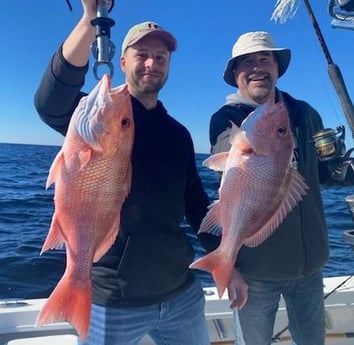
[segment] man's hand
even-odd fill
[[[332,179],[339,181],[344,181],[347,172],[348,166],[352,165],[352,160],[350,159],[345,160],[344,158],[338,158],[331,160],[328,164],[328,169],[330,173]]]
[[[231,303],[230,308],[235,309],[242,309],[246,303],[248,298],[248,286],[244,280],[243,279],[240,273],[234,268],[233,272],[232,273],[230,281],[228,285],[228,296],[229,300]]]

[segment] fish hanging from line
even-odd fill
[[[111,78],[106,74],[88,96],[82,98],[73,115],[62,148],[55,158],[50,169],[46,188],[55,182],[55,210],[48,235],[43,245],[41,254],[50,249],[58,249],[65,244],[66,252],[66,268],[64,274],[38,315],[36,326],[59,321],[67,321],[73,325],[82,340],[88,336],[91,308],[91,273],[92,263],[98,261],[113,244],[119,231],[121,207],[130,191],[132,175],[131,157],[134,139],[134,125],[130,95],[126,85],[111,89]]]
[[[230,280],[231,274],[236,262],[238,252],[242,245],[253,247],[257,246],[263,242],[275,231],[286,216],[296,205],[306,193],[307,186],[299,172],[291,167],[291,163],[293,152],[293,144],[292,135],[286,108],[282,102],[274,103],[270,101],[260,106],[243,121],[239,129],[233,122],[230,137],[231,149],[227,152],[215,154],[206,159],[203,164],[211,169],[223,172],[219,190],[219,199],[212,204],[200,227],[199,232],[205,232],[221,236],[221,242],[217,249],[191,263],[190,268],[209,271],[212,275],[217,287],[219,297],[222,296]],[[246,302],[246,296],[243,301],[238,301],[241,308]]]

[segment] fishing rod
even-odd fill
[[[354,137],[354,109],[353,104],[349,95],[341,72],[338,66],[334,62],[329,51],[315,16],[308,0],[304,0],[304,3],[316,34],[328,64],[328,73],[334,87],[341,103],[345,116],[352,133],[352,137]],[[286,18],[294,16],[298,8],[294,9],[296,0],[277,0],[276,7],[271,18],[275,20],[280,19],[280,22],[285,22]],[[329,14],[332,15],[331,10],[338,2],[343,3],[346,9],[352,9],[353,3],[352,5],[353,0],[330,0],[329,5]]]
[[[329,76],[332,82],[338,96],[344,112],[347,121],[352,133],[352,137],[354,138],[354,107],[348,92],[341,72],[338,66],[334,62],[331,56],[321,31],[317,21],[310,4],[308,0],[303,0],[310,18],[311,22],[324,54],[327,61],[328,66],[328,70]]]
[[[354,139],[354,108],[339,67],[334,63],[317,21],[310,4],[308,0],[303,0],[312,24],[328,64],[328,73],[340,101],[348,124]],[[345,143],[345,135],[344,126],[340,125],[336,130],[328,128],[315,133],[313,137],[313,141],[320,160],[324,161],[337,158],[340,158],[345,165],[350,166],[354,169],[354,159],[349,157],[353,150],[352,148],[346,152]],[[296,14],[298,6],[295,7],[296,0],[277,0],[271,19],[276,21],[279,19],[281,23],[285,22],[287,18],[292,17]],[[354,8],[354,0],[329,0],[329,6],[334,6],[334,2],[342,2],[346,9],[350,9]],[[333,179],[343,180],[346,173],[346,168],[341,171],[335,171],[332,175]]]

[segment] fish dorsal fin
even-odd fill
[[[221,234],[221,226],[218,221],[219,205],[219,200],[217,200],[209,206],[209,210],[206,215],[203,219],[199,229],[198,233],[209,233],[218,236],[222,235]]]
[[[264,224],[262,228],[253,235],[243,242],[247,247],[256,247],[267,239],[279,226],[283,221],[289,212],[296,206],[298,202],[302,200],[302,196],[306,195],[306,191],[308,187],[303,178],[297,170],[291,168],[290,175],[289,187],[285,195],[276,211],[268,221]]]

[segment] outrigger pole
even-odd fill
[[[338,66],[334,62],[331,56],[317,21],[310,5],[309,0],[303,0],[310,18],[312,24],[328,64],[328,72],[343,109],[347,122],[351,130],[353,139],[354,137],[354,109],[353,104],[349,95],[341,72]],[[297,0],[277,0],[276,6],[271,19],[277,20],[278,19],[283,23],[289,17],[294,16],[297,10],[296,4]]]

